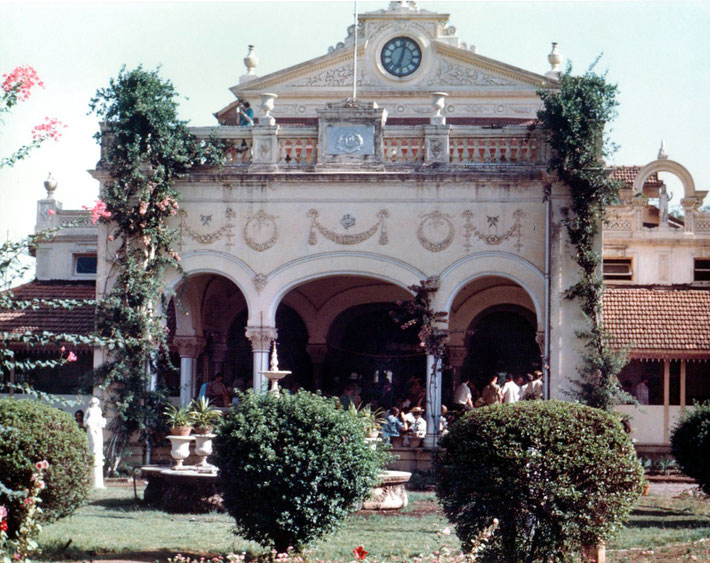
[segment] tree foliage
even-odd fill
[[[700,487],[706,494],[710,494],[710,404],[696,404],[694,409],[685,411],[681,419],[673,429],[670,438],[672,454],[684,474],[697,480]]]
[[[617,99],[617,86],[606,82],[606,76],[594,73],[594,65],[581,76],[572,76],[572,68],[570,64],[559,78],[559,86],[538,90],[545,108],[538,112],[539,125],[552,149],[549,170],[569,187],[571,199],[571,215],[563,221],[570,242],[575,246],[574,258],[579,268],[579,280],[564,293],[567,298],[577,300],[589,324],[588,329],[578,334],[586,344],[577,396],[587,404],[607,410],[631,397],[621,389],[617,377],[626,362],[624,353],[616,350],[610,345],[610,336],[604,331],[602,316],[603,279],[601,275],[601,258],[594,245],[599,236],[606,206],[616,202],[620,182],[612,178],[604,162],[616,149],[605,134],[605,125],[616,117]]]
[[[284,553],[289,546],[299,548],[337,528],[348,514],[357,509],[357,503],[365,499],[379,478],[379,474],[388,456],[384,451],[372,449],[365,440],[365,426],[355,411],[340,409],[336,398],[327,398],[304,391],[291,394],[287,392],[256,394],[250,391],[240,396],[240,403],[227,414],[215,441],[216,464],[219,468],[218,483],[223,495],[225,507],[235,519],[240,535]]]
[[[97,322],[100,335],[115,342],[108,360],[97,371],[105,388],[110,391],[117,413],[113,429],[117,443],[112,450],[120,452],[131,434],[138,430],[147,440],[158,423],[163,397],[159,391],[149,390],[150,377],[162,366],[170,366],[164,323],[159,311],[163,290],[163,275],[167,268],[179,268],[179,258],[173,247],[174,231],[166,221],[177,213],[179,195],[174,183],[197,165],[217,163],[221,153],[215,145],[202,143],[191,134],[185,122],[178,118],[178,96],[171,82],[160,77],[157,70],[148,71],[140,67],[129,71],[124,67],[108,87],[99,89],[90,104],[90,110],[103,120],[103,131],[95,136],[102,143],[103,151],[99,167],[111,178],[102,184],[101,199],[93,210],[103,222],[110,223],[107,245],[114,256],[112,275],[113,285],[97,306]]]
[[[499,524],[481,557],[482,561],[501,562],[572,561],[574,552],[585,546],[594,546],[609,539],[629,515],[640,493],[643,471],[630,440],[616,415],[578,404],[553,400],[510,403],[477,409],[453,424],[441,443],[443,448],[436,453],[434,467],[437,494],[446,515],[453,523],[464,550],[468,550],[473,540],[497,518]]]

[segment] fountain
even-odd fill
[[[279,389],[278,382],[286,376],[292,373],[291,371],[283,370],[279,370],[276,343],[274,340],[270,361],[270,369],[267,371],[260,371],[260,374],[267,378],[270,383],[269,391],[277,395],[279,394]]]

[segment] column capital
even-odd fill
[[[327,345],[324,343],[310,343],[306,345],[306,350],[314,364],[323,364],[327,353]]]
[[[461,367],[464,361],[467,354],[467,349],[463,346],[449,346],[449,360],[450,364],[454,367]]]
[[[180,356],[181,357],[197,358],[202,354],[205,348],[205,342],[204,338],[193,336],[175,336],[173,339],[173,344],[177,349]]]
[[[253,352],[269,352],[272,342],[278,338],[278,330],[274,327],[261,327],[247,326],[245,332],[246,337],[250,340]]]

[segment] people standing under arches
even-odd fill
[[[503,398],[501,389],[497,383],[498,379],[498,374],[491,376],[488,384],[484,388],[479,399],[481,406],[487,406],[501,403]]]
[[[458,386],[454,394],[453,405],[455,409],[462,410],[473,410],[475,401],[470,383],[470,378],[466,377]]]
[[[520,387],[516,383],[512,374],[508,373],[506,376],[506,382],[502,389],[502,403],[514,403],[520,401]]]
[[[207,396],[215,406],[222,407],[228,407],[230,403],[230,396],[228,388],[224,383],[222,373],[218,373],[215,378],[209,386],[207,390]]]

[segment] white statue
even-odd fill
[[[100,406],[100,400],[94,396],[90,402],[90,406],[85,415],[83,422],[88,434],[89,445],[89,449],[94,458],[93,485],[96,488],[104,488],[103,475],[103,466],[104,462],[103,449],[103,429],[106,425],[106,420],[103,416]]]
[[[668,193],[665,185],[660,188],[659,197],[659,225],[664,226],[668,224],[669,214],[669,203],[672,198],[672,195]]]

